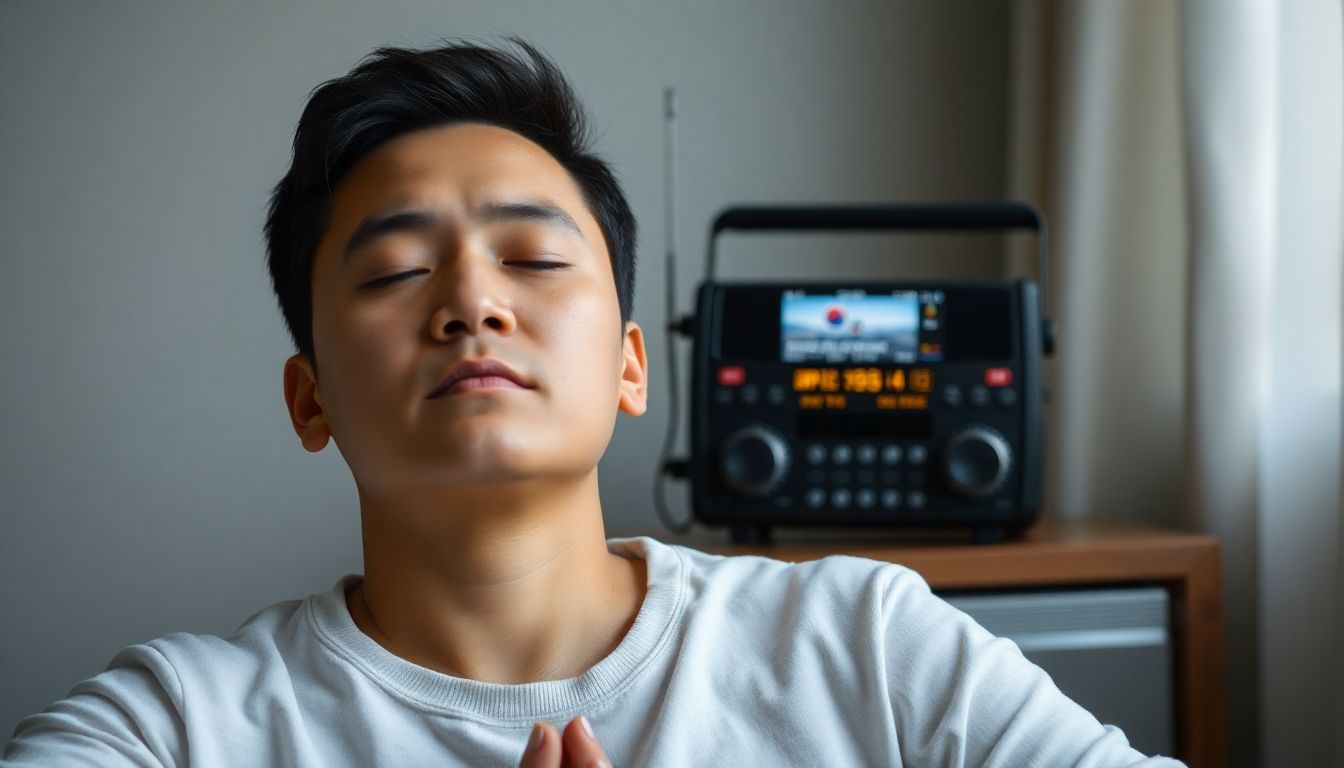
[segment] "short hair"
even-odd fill
[[[287,326],[296,347],[316,367],[313,336],[311,276],[316,247],[327,226],[333,189],[359,160],[387,141],[412,131],[461,122],[480,122],[512,130],[541,146],[569,172],[600,227],[608,247],[622,323],[631,319],[635,276],[636,223],[623,191],[610,166],[590,149],[590,131],[582,104],[559,68],[536,47],[516,37],[508,38],[522,54],[455,41],[433,49],[377,48],[345,76],[326,81],[312,91],[296,128],[291,167],[274,189],[264,229],[269,272]]]

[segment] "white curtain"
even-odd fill
[[[1047,515],[1138,520],[1208,531],[1222,540],[1228,661],[1229,761],[1233,766],[1344,766],[1344,585],[1341,513],[1341,377],[1344,181],[1344,27],[1338,2],[1213,0],[1127,2],[1037,0],[1016,5],[1010,192],[1043,207],[1056,234],[1052,258],[1059,345],[1052,367]]]

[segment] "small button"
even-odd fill
[[[727,405],[732,403],[733,395],[732,390],[721,388],[717,388],[714,393],[714,398],[716,403],[722,405]]]
[[[969,398],[971,405],[978,407],[982,407],[988,404],[990,400],[990,395],[989,391],[985,386],[977,385],[971,388]]]
[[[812,444],[806,447],[805,456],[806,460],[809,464],[820,465],[824,463],[827,457],[827,450],[823,445],[817,444]]]
[[[882,463],[891,466],[899,464],[902,459],[902,450],[900,446],[892,445],[888,445],[883,448],[881,452],[881,459]]]
[[[864,488],[857,491],[855,495],[855,502],[857,506],[863,509],[869,509],[873,507],[876,502],[876,494],[872,489]]]
[[[743,403],[748,405],[755,404],[759,399],[760,395],[758,387],[754,384],[749,383],[742,386],[740,393],[740,398]]]
[[[1002,387],[1011,385],[1013,378],[1013,373],[1011,368],[990,368],[985,370],[985,384],[990,387]]]
[[[852,458],[853,452],[850,446],[842,444],[833,447],[831,453],[831,458],[833,463],[843,465],[848,464]]]
[[[856,451],[855,455],[858,463],[866,465],[871,465],[877,460],[877,449],[870,445],[860,445]]]
[[[851,492],[845,489],[834,489],[831,494],[831,500],[832,506],[842,509],[848,508],[851,502]]]
[[[908,496],[908,503],[911,508],[916,509],[922,509],[926,504],[926,497],[924,493],[916,490],[917,491],[911,491]]]
[[[817,469],[812,469],[807,471],[806,476],[806,482],[815,484],[824,482],[825,474],[823,470]]]
[[[996,391],[998,404],[1004,407],[1011,407],[1017,403],[1017,394],[1015,390],[1010,388],[1007,388]]]
[[[787,395],[783,386],[776,384],[771,384],[767,390],[767,398],[771,405],[782,405],[786,400]]]
[[[943,401],[946,405],[954,407],[962,405],[963,399],[963,393],[960,387],[956,385],[948,385],[944,387],[942,394]]]
[[[886,489],[881,494],[880,500],[883,507],[887,509],[894,509],[900,507],[902,498],[900,491],[895,489]]]
[[[873,484],[876,480],[876,473],[872,470],[861,470],[856,473],[856,479],[859,484]]]
[[[907,480],[909,484],[917,486],[919,485],[923,485],[924,481],[924,474],[920,471],[911,471],[908,475]]]
[[[718,369],[717,378],[719,384],[726,387],[734,387],[739,386],[745,382],[745,369],[741,366],[723,366]]]
[[[914,445],[909,448],[907,452],[907,457],[910,464],[917,466],[921,466],[927,461],[928,455],[927,449],[921,445]]]
[[[827,495],[824,489],[815,487],[809,489],[805,492],[804,503],[809,507],[814,509],[822,507],[826,503]]]
[[[898,470],[884,470],[881,476],[882,482],[889,485],[894,485],[899,483],[901,474]]]
[[[832,472],[831,477],[831,482],[838,485],[848,484],[851,480],[851,476],[848,470],[839,469]]]

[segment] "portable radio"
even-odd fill
[[[1030,525],[1040,506],[1043,453],[1043,355],[1052,354],[1053,328],[1044,315],[1036,283],[1029,280],[938,281],[718,282],[715,278],[716,241],[723,231],[899,231],[1034,230],[1038,244],[1037,276],[1046,286],[1045,229],[1041,215],[1023,203],[993,203],[823,207],[735,207],[718,214],[711,228],[705,280],[698,291],[695,315],[679,325],[693,336],[689,457],[679,471],[690,481],[692,515],[704,524],[728,526],[734,541],[762,540],[773,526],[969,527],[977,541],[994,541]]]

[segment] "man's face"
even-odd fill
[[[285,363],[285,390],[295,428],[308,450],[319,451],[331,436],[362,489],[389,494],[466,483],[584,475],[592,471],[609,441],[618,409],[637,416],[645,409],[645,353],[640,328],[631,322],[623,329],[606,243],[573,178],[547,151],[513,131],[483,124],[462,123],[407,133],[365,156],[334,189],[328,226],[317,247],[312,275],[313,331],[320,383],[299,354]],[[494,377],[464,381],[442,396],[429,396],[460,362],[488,360],[504,363],[522,379],[522,388]]]

